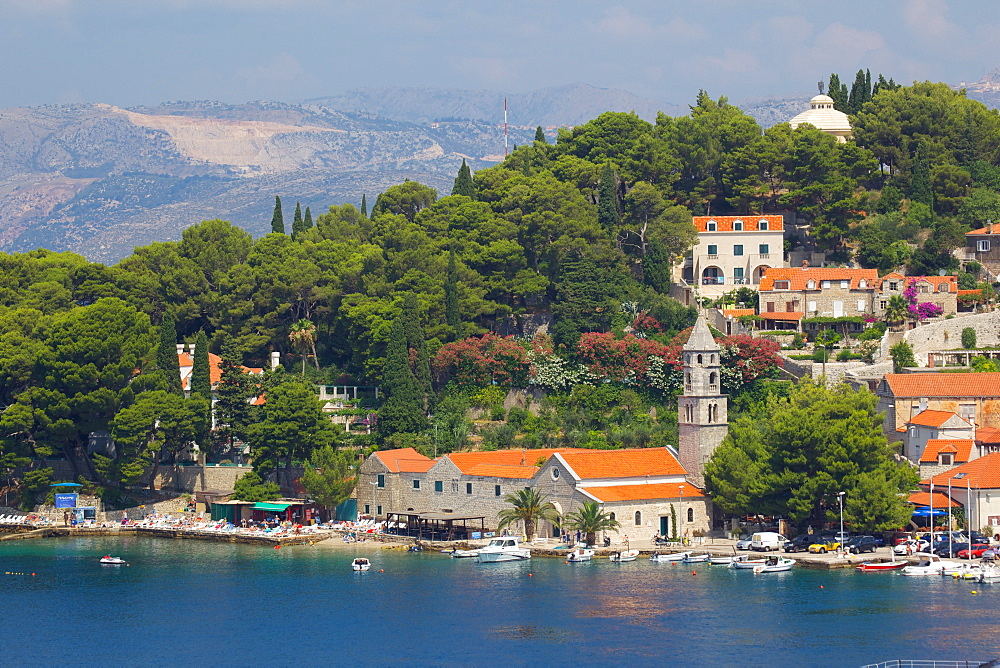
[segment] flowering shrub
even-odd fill
[[[532,385],[547,389],[560,391],[569,389],[577,385],[594,385],[600,378],[588,370],[584,365],[572,363],[567,359],[553,353],[545,354],[533,350],[529,355],[531,361],[529,381]]]
[[[529,372],[528,352],[511,337],[501,337],[488,333],[480,337],[472,337],[446,344],[440,348],[432,361],[432,367],[440,383],[451,380],[460,386],[482,386],[493,384],[508,386],[522,386],[527,383]]]
[[[720,344],[721,371],[724,385],[732,390],[744,383],[749,383],[759,378],[772,378],[782,363],[779,353],[781,345],[770,340],[742,335],[725,336]]]
[[[642,337],[652,333],[662,333],[664,330],[662,324],[645,311],[641,311],[634,319],[631,324],[632,329],[634,330],[637,336]]]
[[[943,309],[935,303],[925,302],[918,303],[917,299],[918,291],[916,283],[917,278],[910,278],[903,295],[907,302],[909,313],[920,320],[924,320],[941,315]]]
[[[657,356],[663,359],[677,359],[680,351],[671,351],[670,347],[649,339],[641,339],[629,334],[617,340],[612,333],[586,333],[581,336],[576,352],[591,372],[600,377],[629,384],[645,382],[650,356]]]

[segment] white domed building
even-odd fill
[[[792,128],[796,129],[799,125],[807,123],[826,133],[833,135],[842,143],[852,136],[852,127],[849,120],[848,115],[834,108],[834,100],[827,95],[821,94],[812,98],[810,102],[810,109],[796,116],[789,121]]]

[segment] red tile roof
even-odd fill
[[[936,491],[932,494],[928,492],[915,492],[908,497],[907,501],[912,504],[922,506],[929,506],[933,505],[934,508],[943,508],[949,505],[953,506],[960,506],[962,505],[950,498],[947,494]]]
[[[976,430],[975,440],[987,444],[1000,444],[1000,429],[992,427],[981,427]]]
[[[957,293],[959,296],[972,295],[978,295],[982,294],[982,289],[968,289],[964,290],[960,289]]]
[[[535,466],[503,465],[497,464],[483,463],[474,466],[462,473],[473,476],[528,480],[534,477],[534,476],[540,468]]]
[[[774,320],[797,321],[801,320],[804,316],[804,312],[768,312],[766,311],[759,314],[761,318],[768,320]]]
[[[380,451],[375,452],[373,456],[377,457],[391,472],[396,473],[406,472],[419,473],[426,472],[434,465],[435,461],[418,452],[412,447]]]
[[[686,475],[686,471],[672,454],[666,448],[648,448],[642,449],[607,450],[580,450],[569,453],[563,453],[561,457],[577,476],[582,479],[638,477],[653,475]]]
[[[580,490],[592,496],[601,502],[608,502],[681,498],[680,485],[684,485],[683,498],[702,498],[706,495],[691,483],[657,483],[653,484],[623,485],[592,487],[581,487]]]
[[[546,449],[523,450],[519,449],[470,452],[452,452],[444,456],[457,466],[463,474],[474,475],[482,475],[472,471],[480,466],[485,465],[504,467],[527,467],[534,468],[545,462],[552,454],[578,451],[580,449],[568,448]],[[486,475],[496,475],[494,472]]]
[[[917,283],[924,282],[934,287],[933,292],[925,294],[942,293],[947,292],[954,293],[958,293],[958,287],[957,276],[953,275],[937,276],[906,276],[897,272],[892,272],[880,278],[879,289],[884,290],[884,284],[890,280],[895,280],[907,285],[912,281]],[[938,289],[943,283],[946,287],[946,290],[942,291]]]
[[[911,425],[933,427],[940,427],[952,417],[958,417],[954,412],[933,410],[927,409],[912,417],[907,423]]]
[[[966,235],[985,235],[994,234],[1000,231],[997,225],[990,227],[983,227],[966,233]]]
[[[185,352],[178,354],[178,364],[182,371],[182,381],[183,389],[188,390],[190,385],[190,372],[185,375],[184,368],[193,369],[193,359],[191,353]],[[210,381],[213,389],[221,379],[221,358],[217,355],[208,352],[208,356],[210,368]],[[263,368],[252,368],[243,366],[243,370],[249,374],[258,375],[263,373]]]
[[[751,308],[747,309],[726,309],[722,310],[723,315],[728,318],[734,318],[742,316],[751,315],[755,315],[755,310]]]
[[[849,280],[851,289],[860,289],[859,284],[863,278],[866,282],[866,287],[874,289],[878,282],[878,273],[876,269],[865,269],[799,267],[795,268],[769,268],[761,279],[759,287],[760,292],[774,290],[774,282],[780,280],[789,280],[789,290],[801,291],[807,289],[808,281],[813,280],[817,290],[821,288],[821,281],[836,281]]]
[[[970,453],[974,444],[973,439],[930,439],[927,443],[924,451],[921,456],[920,463],[937,463],[939,453],[954,453],[954,464],[968,462]]]
[[[932,482],[939,489],[948,485],[948,481],[951,480],[953,488],[969,486],[975,489],[1000,489],[1000,453],[990,453],[925,480],[921,481],[922,486]]]
[[[759,222],[763,220],[768,222],[768,229],[762,231],[783,231],[783,217],[779,215],[748,215],[742,216],[694,216],[692,221],[696,229],[700,232],[708,232],[708,223],[713,221],[717,223],[716,231],[723,232],[733,231],[733,223],[743,221],[743,231],[760,231]]]
[[[1000,372],[989,372],[987,373],[932,373],[886,374],[885,380],[894,397],[900,398],[911,397],[1000,397]]]

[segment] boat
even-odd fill
[[[676,562],[681,562],[691,553],[685,552],[669,554],[662,554],[655,552],[650,557],[651,561],[659,563]]]
[[[981,568],[979,576],[979,582],[986,583],[1000,582],[1000,567],[992,563],[984,563]]]
[[[685,563],[704,563],[709,561],[711,557],[711,554],[691,555],[690,554],[682,560]]]
[[[726,566],[730,565],[735,557],[736,556],[731,555],[727,556],[713,556],[709,558],[708,563],[712,565],[726,565]]]
[[[479,550],[465,550],[455,549],[450,552],[450,556],[453,558],[473,558],[479,556]]]
[[[796,562],[794,559],[774,556],[767,558],[763,564],[756,565],[753,569],[754,574],[780,572],[790,571]]]
[[[355,558],[352,563],[352,569],[355,571],[366,571],[370,570],[371,564],[367,558]]]
[[[582,562],[591,560],[595,552],[593,549],[583,548],[575,548],[567,555],[567,562]]]
[[[903,576],[910,576],[940,575],[945,568],[952,568],[959,565],[959,562],[942,560],[939,556],[929,553],[916,553],[914,556],[920,557],[920,561],[916,564],[907,565],[900,571]]]
[[[634,561],[636,560],[639,554],[639,550],[628,550],[616,553],[612,553],[609,557],[609,561],[618,563]]]
[[[126,564],[125,560],[117,556],[105,555],[100,560],[100,564],[115,565],[122,565]]]
[[[860,572],[876,572],[897,570],[903,568],[908,565],[906,561],[891,561],[889,562],[866,562],[861,564],[856,567],[856,570]]]
[[[422,545],[419,544],[415,544],[408,547],[408,551],[411,552],[422,552],[424,549]]]
[[[958,566],[942,569],[942,576],[950,576],[956,579],[978,580],[982,570],[980,563],[974,563],[964,562]]]
[[[519,538],[514,536],[508,536],[491,539],[488,545],[478,550],[479,553],[477,559],[482,563],[490,563],[525,560],[530,559],[531,554],[529,549],[521,547]]]
[[[741,555],[732,558],[729,567],[734,569],[751,570],[757,566],[765,564],[766,558],[760,558],[750,555]]]

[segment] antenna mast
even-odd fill
[[[507,110],[507,99],[505,96],[504,101],[504,133],[505,153],[505,157],[509,155],[508,142],[508,133]]]

